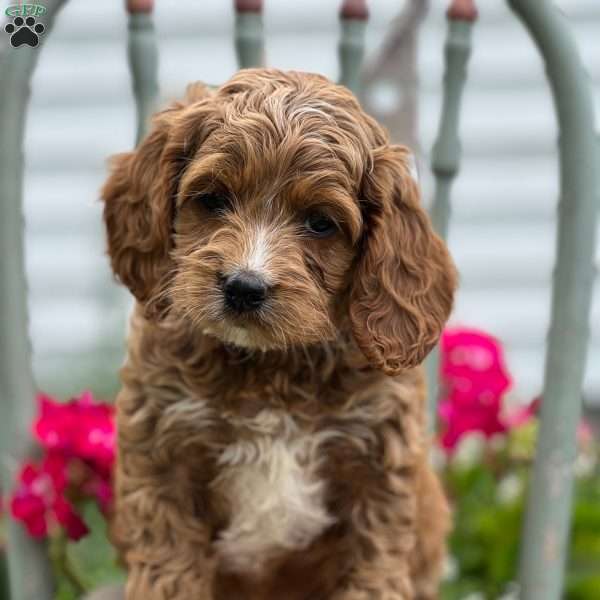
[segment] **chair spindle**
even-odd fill
[[[235,14],[235,47],[239,69],[264,66],[265,62],[264,39],[263,8],[263,0],[234,0]]]
[[[152,114],[156,111],[158,104],[159,87],[158,82],[158,52],[156,36],[152,13],[154,6],[154,0],[126,0],[126,6],[128,14],[128,57],[133,91],[135,99],[137,120],[136,135],[136,145],[141,141],[147,130]]]
[[[431,211],[431,218],[435,229],[443,239],[447,239],[450,215],[450,196],[452,184],[460,169],[461,147],[459,132],[461,103],[467,76],[467,67],[472,48],[471,39],[473,26],[478,16],[475,4],[472,0],[453,0],[447,12],[448,29],[444,52],[445,59],[442,108],[438,133],[432,152],[431,167],[435,177],[435,188],[434,199]],[[435,347],[428,358],[426,364],[428,379],[428,403],[431,429],[435,428],[439,387],[438,383],[439,373],[439,347]]]
[[[365,36],[369,13],[366,0],[343,0],[340,11],[340,23],[341,29],[338,47],[338,54],[340,70],[339,82],[347,87],[357,95],[360,89],[360,82],[361,68],[365,52]]]

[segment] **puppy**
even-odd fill
[[[118,451],[113,538],[128,568],[126,600],[401,600],[435,598],[449,520],[446,503],[427,461],[423,375],[419,365],[435,344],[451,309],[456,278],[452,261],[421,207],[408,150],[391,144],[382,128],[364,112],[350,92],[318,75],[263,69],[243,70],[214,92],[196,83],[184,99],[156,115],[150,132],[136,151],[116,156],[102,193],[110,259],[115,275],[136,297],[117,407]]]

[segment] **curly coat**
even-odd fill
[[[257,600],[386,600],[435,599],[449,522],[448,509],[436,477],[428,466],[423,377],[419,365],[435,344],[451,309],[457,275],[447,251],[422,208],[407,149],[392,145],[382,128],[364,113],[350,92],[322,77],[305,73],[257,69],[241,71],[215,92],[195,83],[184,100],[155,115],[151,132],[135,151],[117,156],[102,192],[110,258],[116,276],[136,297],[118,401],[118,459],[113,537],[128,568],[127,600]],[[222,280],[241,269],[258,272],[269,285],[266,305],[253,315],[236,315],[225,309]],[[306,228],[307,216],[317,212],[336,226],[325,237]],[[220,199],[217,211],[205,198]]]

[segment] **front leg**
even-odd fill
[[[408,471],[403,473],[382,473],[380,478],[370,481],[369,486],[352,504],[348,521],[351,552],[351,566],[332,600],[412,600],[414,596],[411,574],[411,556],[415,548],[415,539],[416,501],[413,482],[414,475]]]
[[[380,486],[375,478],[363,495],[357,497],[351,508],[348,521],[349,525],[352,565],[333,600],[436,600],[446,551],[445,540],[450,528],[449,510],[438,480],[425,458],[416,462],[414,467],[405,467],[381,474]]]
[[[214,568],[213,562],[208,553],[209,543],[207,531],[196,523],[189,522],[179,512],[179,507],[168,500],[161,499],[152,493],[147,486],[139,487],[139,495],[145,496],[141,501],[129,494],[122,494],[117,504],[118,515],[115,524],[128,573],[124,600],[213,600],[212,587]]]
[[[140,399],[134,388],[124,388],[117,399],[118,452],[115,508],[111,534],[128,569],[128,575],[125,593],[125,600],[212,600],[212,587],[215,569],[210,552],[210,530],[202,516],[201,496],[190,482],[190,475],[184,461],[174,454],[176,447],[168,448],[160,434],[160,420],[149,399]]]
[[[369,423],[363,416],[363,421],[347,423],[329,448],[327,464],[330,471],[327,476],[332,485],[331,512],[337,515],[345,538],[344,546],[347,557],[341,579],[331,600],[414,600],[419,597],[414,580],[414,555],[420,550],[418,537],[420,473],[426,463],[426,449],[419,421],[410,414],[413,405],[398,398],[393,404],[379,405],[371,414],[388,414],[386,419]],[[365,417],[370,414],[363,409]]]

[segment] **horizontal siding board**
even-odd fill
[[[477,86],[487,90],[512,88],[513,89],[537,87],[545,80],[544,68],[538,52],[530,40],[521,24],[514,18],[508,18],[501,23],[491,23],[486,11],[482,11],[473,31],[473,53],[469,62],[469,84],[476,80]],[[421,37],[422,43],[419,58],[421,84],[426,91],[434,91],[440,88],[443,66],[443,57],[442,50],[445,38],[445,20],[443,11],[433,11]],[[600,64],[597,59],[597,34],[598,6],[594,19],[575,19],[573,23],[577,30],[577,39],[584,61],[595,84],[600,80]]]
[[[460,176],[456,179],[453,189],[453,221],[460,223],[484,224],[490,221],[507,225],[518,223],[530,223],[534,226],[556,218],[558,195],[557,160],[556,156],[538,156],[524,159],[516,153],[511,156],[495,157],[466,157],[461,168]],[[430,183],[427,192],[431,189]]]
[[[509,90],[499,93],[476,91],[466,95],[461,130],[465,160],[474,157],[480,159],[490,156],[496,159],[519,157],[523,158],[556,157],[556,122],[549,98],[543,88],[516,94]],[[51,170],[56,165],[71,165],[75,168],[84,168],[88,165],[103,166],[104,159],[97,159],[131,146],[133,112],[128,95],[122,95],[121,103],[103,104],[78,104],[67,109],[61,103],[39,108],[32,112],[26,135],[28,145],[31,149],[27,156],[27,167],[34,165]],[[430,148],[436,132],[439,113],[439,95],[429,93],[423,95],[420,127],[424,148]],[[600,111],[600,93],[596,99]],[[57,140],[62,141],[57,148]],[[298,65],[285,65],[291,68]]]
[[[55,165],[64,169],[95,169],[101,175],[108,156],[116,152],[130,149],[133,144],[134,127],[133,122],[133,108],[125,103],[121,106],[87,105],[60,109],[56,108],[33,110],[28,121],[26,131],[26,169],[37,168],[48,171],[53,171]]]
[[[89,230],[96,228],[100,231],[100,219],[102,208],[99,198],[100,185],[106,173],[99,169],[94,173],[82,174],[70,167],[68,171],[48,172],[37,172],[35,176],[26,178],[25,187],[25,202],[24,209],[27,221],[27,235],[33,242],[38,236],[51,235],[75,235],[81,231],[85,236]]]
[[[37,340],[36,349],[40,354],[65,353],[77,347],[78,351],[88,351],[114,340],[115,327],[111,324],[124,321],[119,317],[111,320],[103,311],[101,302],[97,299],[70,298],[70,300],[64,299],[50,299],[43,303],[34,304],[31,319],[31,330],[33,337]]]
[[[530,348],[523,345],[508,347],[506,355],[506,361],[510,372],[516,385],[510,394],[518,402],[523,402],[541,395],[545,354],[537,346]],[[600,364],[600,349],[594,345],[589,352],[586,373],[584,381],[584,400],[590,405],[597,404],[597,399],[600,394],[600,369],[591,366]]]
[[[469,290],[459,296],[452,320],[466,325],[471,321],[480,325],[482,324],[509,345],[539,343],[544,341],[549,323],[550,307],[550,297],[544,288],[527,288],[518,290]],[[600,306],[596,303],[592,309],[591,342],[593,346],[600,344]],[[600,291],[597,285],[595,291]]]
[[[51,239],[47,236],[37,236],[27,243],[26,264],[29,275],[29,289],[35,301],[43,301],[45,296],[64,298],[65,295],[73,294],[80,297],[90,294],[99,294],[101,290],[111,285],[111,277],[107,259],[104,255],[102,244],[90,244],[91,234],[86,235],[68,236],[65,240],[55,236]]]

